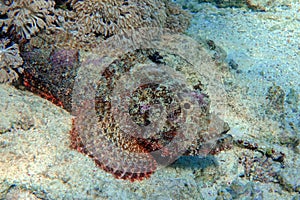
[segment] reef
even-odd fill
[[[229,129],[228,125],[210,110],[211,89],[217,78],[212,78],[218,60],[207,53],[200,44],[181,34],[189,25],[189,15],[170,1],[164,0],[125,1],[103,0],[81,1],[77,0],[65,1],[7,1],[1,8],[3,36],[12,40],[11,47],[4,42],[2,46],[12,53],[3,54],[5,63],[14,61],[15,65],[5,66],[5,69],[13,69],[23,66],[15,76],[21,76],[15,84],[20,89],[24,88],[46,99],[70,112],[74,117],[70,136],[71,142],[70,147],[92,158],[99,167],[119,178],[133,181],[147,178],[158,169],[171,164],[182,155],[200,155],[215,154],[232,147],[232,137],[225,134]],[[7,55],[16,55],[13,60]]]
[[[12,35],[20,39],[30,39],[34,35],[39,32],[39,31],[49,27],[54,23],[56,19],[54,15],[54,8],[55,2],[51,0],[47,1],[41,0],[31,0],[27,1],[23,0],[15,0],[11,1],[0,1],[1,6],[0,11],[1,16],[0,25],[4,33],[8,35]]]
[[[11,38],[20,43],[33,38],[38,35],[50,43],[54,40],[56,45],[61,45],[62,47],[71,46],[82,47],[87,45],[94,46],[98,42],[111,36],[129,30],[140,27],[155,27],[168,28],[176,32],[182,32],[186,30],[189,24],[190,15],[173,3],[167,0],[159,1],[158,0],[130,1],[100,0],[85,1],[75,0],[62,1],[56,0],[33,0],[29,1],[17,0],[1,1],[0,14],[1,14],[0,25],[3,31],[2,35]],[[63,39],[63,43],[58,38]]]
[[[69,28],[74,31],[78,32],[78,35],[93,36],[100,35],[104,37],[108,37],[129,29],[132,29],[140,27],[159,27],[172,28],[178,32],[181,32],[187,28],[187,23],[186,25],[188,15],[169,1],[146,0],[142,1],[115,1],[117,0],[103,1],[96,0],[84,1],[73,0],[70,4],[71,10],[58,10],[58,14],[61,16],[66,16],[64,20],[60,19],[63,27]],[[77,27],[73,30],[72,27]],[[75,26],[74,24],[79,24]]]
[[[1,37],[4,37],[1,41],[1,82],[10,83],[18,79],[23,70],[22,61],[18,53],[31,52],[36,48],[42,51],[51,51],[57,48],[71,48],[75,51],[81,49],[90,50],[96,46],[102,41],[116,34],[140,27],[158,27],[171,29],[175,32],[181,32],[185,31],[189,24],[190,17],[188,13],[181,9],[173,3],[167,0],[161,1],[155,0],[133,1],[97,0],[89,1],[69,0],[65,1],[55,0],[11,0],[7,1],[0,1],[0,19]],[[13,54],[17,57],[14,60],[7,54]],[[4,63],[12,63],[9,65]]]
[[[23,69],[21,66],[22,66],[23,62],[23,60],[20,55],[19,48],[18,44],[16,44],[12,42],[8,39],[1,39],[0,42],[0,83],[8,82],[12,82],[18,79],[18,73],[22,73]]]

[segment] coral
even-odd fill
[[[61,28],[67,32],[72,33],[73,37],[77,38],[77,42],[91,43],[95,43],[99,42],[99,38],[104,39],[128,30],[135,29],[141,27],[159,27],[168,28],[177,32],[181,32],[185,31],[189,24],[190,15],[186,12],[175,5],[168,0],[159,1],[157,0],[145,0],[141,1],[137,0],[128,1],[106,0],[92,0],[88,1],[72,0],[69,9],[56,9],[55,11]]]
[[[175,32],[184,32],[188,27],[191,16],[185,11],[181,9],[175,4],[167,0],[160,1],[156,0],[149,0],[137,1],[139,0],[127,1],[97,0],[88,1],[70,0],[64,1],[56,1],[55,9],[51,9],[51,12],[49,11],[48,17],[52,17],[52,10],[53,10],[55,17],[55,24],[58,26],[53,28],[46,25],[46,31],[41,32],[40,30],[38,37],[31,37],[30,42],[33,47],[49,49],[53,47],[79,49],[90,51],[106,39],[110,37],[124,32],[143,27],[157,27],[170,29]]]
[[[9,39],[1,39],[0,42],[0,83],[7,82],[11,82],[17,79],[18,75],[16,71],[14,70],[18,70],[18,72],[22,72],[22,68],[19,67],[23,64],[23,61],[19,53],[19,48],[17,44],[11,43]]]
[[[78,1],[74,4],[73,8],[75,13],[78,13],[77,18],[78,16],[77,22],[84,34],[94,33],[97,34],[102,34],[106,36],[112,35],[119,32],[120,29],[126,29],[135,28],[143,26],[159,26],[160,23],[159,20],[163,20],[165,18],[164,13],[164,7],[161,2],[149,0],[140,2],[141,1],[137,1],[97,0],[92,0],[90,1]],[[160,10],[157,8],[162,8]]]
[[[14,0],[10,1],[5,1],[5,3],[0,2],[1,5],[0,10],[1,17],[0,21],[0,25],[4,33],[11,34],[15,34],[19,37],[29,39],[41,30],[45,29],[50,26],[54,23],[56,19],[53,14],[55,2],[51,0]]]
[[[190,15],[188,14],[178,6],[175,4],[169,1],[165,1],[167,18],[166,19],[165,27],[175,31],[177,32],[181,32],[185,31],[188,27],[189,25]]]

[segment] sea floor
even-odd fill
[[[300,86],[300,3],[275,8],[266,12],[257,12],[240,8],[218,8],[210,4],[200,4],[197,8],[198,12],[193,14],[192,24],[187,33],[191,37],[203,42],[211,40],[222,50],[227,69],[223,70],[224,86],[227,93],[224,101],[228,108],[222,115],[223,119],[229,123],[231,129],[229,132],[237,143],[231,149],[214,156],[200,157],[181,157],[176,163],[157,171],[147,180],[132,182],[116,179],[111,175],[98,168],[92,160],[80,153],[70,149],[70,133],[72,122],[72,116],[64,110],[37,96],[25,91],[18,90],[9,85],[0,84],[0,199],[193,199],[300,199],[300,159],[299,155],[300,121],[300,106],[299,102]]]

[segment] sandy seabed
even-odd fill
[[[260,153],[236,146],[215,156],[209,156],[204,158],[196,157],[182,157],[175,164],[157,171],[148,179],[141,182],[131,182],[115,179],[109,174],[97,168],[93,161],[87,157],[69,148],[69,132],[71,128],[71,115],[47,101],[28,92],[17,90],[11,86],[5,85],[0,85],[0,106],[1,110],[0,127],[0,199],[217,199],[252,199],[299,199],[300,183],[300,176],[298,172],[300,168],[299,147],[291,142],[282,142],[281,138],[288,137],[299,141],[300,117],[299,95],[300,91],[300,3],[287,6],[278,7],[266,12],[256,12],[239,8],[217,8],[210,4],[199,4],[198,12],[193,14],[192,24],[188,31],[189,35],[194,38],[200,37],[205,40],[212,40],[226,52],[226,62],[234,61],[237,65],[228,68],[224,80],[228,93],[228,103],[229,107],[223,119],[229,123],[231,128],[230,132],[236,140],[241,139],[258,144],[265,153],[269,148],[285,154],[284,168],[280,162],[274,162],[262,169],[255,165],[249,167],[249,176],[243,177],[245,173],[245,168],[243,164],[245,157],[249,160],[256,157],[265,159]],[[285,92],[284,113],[284,118],[279,120],[275,114],[270,115],[265,112],[269,106],[266,96],[269,88],[274,85],[278,86]],[[287,101],[292,90],[295,97],[291,102]],[[262,170],[263,175],[259,175],[255,170]],[[266,179],[260,181],[261,176]]]

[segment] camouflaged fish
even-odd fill
[[[194,64],[181,55],[173,52],[167,46],[174,43],[185,43],[187,39],[180,36],[176,39],[170,37],[162,44],[152,46],[148,48],[136,48],[117,54],[107,62],[105,50],[115,52],[108,47],[100,49],[91,55],[84,56],[86,53],[73,50],[61,49],[42,51],[36,49],[22,55],[25,59],[25,72],[23,76],[23,85],[32,91],[50,100],[75,115],[71,132],[71,147],[92,158],[99,167],[112,174],[117,178],[134,181],[143,179],[148,177],[158,169],[172,163],[182,155],[201,155],[214,154],[230,147],[232,136],[224,134],[229,130],[228,124],[221,120],[217,115],[210,113],[210,98],[206,88],[206,83],[197,71],[202,69],[195,68]]]

